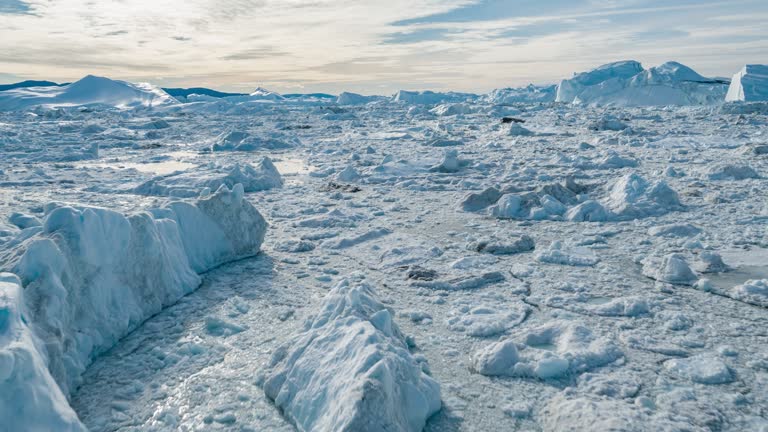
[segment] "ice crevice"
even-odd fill
[[[67,402],[68,395],[78,387],[82,374],[95,357],[106,351],[147,319],[196,289],[201,283],[200,274],[220,265],[257,254],[264,239],[268,223],[244,195],[243,185],[238,184],[231,189],[224,185],[214,193],[191,202],[173,202],[163,207],[128,215],[101,208],[49,204],[41,226],[30,228],[6,254],[6,267],[0,275],[0,379],[4,379],[4,391],[0,393],[0,416],[11,430],[42,430],[78,431],[86,429]]]

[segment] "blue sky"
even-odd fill
[[[649,67],[672,59],[685,63],[706,76],[730,76],[746,63],[768,63],[768,3],[764,0],[707,1],[607,0],[163,0],[0,0],[0,82],[28,79],[71,81],[90,73],[135,81],[148,81],[167,86],[210,86],[224,90],[245,91],[260,85],[283,92],[338,92],[344,90],[373,94],[388,94],[400,89],[449,89],[482,92],[499,87],[555,82],[564,77],[614,60],[635,59]]]

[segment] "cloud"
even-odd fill
[[[241,91],[258,83],[274,85],[278,91],[302,84],[313,91],[339,91],[346,84],[351,91],[378,93],[399,86],[408,89],[444,89],[486,91],[495,87],[554,82],[564,77],[615,59],[635,58],[650,66],[670,59],[684,62],[704,74],[730,75],[745,63],[762,61],[768,49],[768,4],[763,0],[681,0],[672,4],[664,0],[427,0],[187,0],[0,0],[0,53],[0,71],[30,78],[71,81],[91,72],[123,79],[154,81],[160,77],[176,77],[189,85],[201,84]]]
[[[263,47],[259,48],[255,48],[236,52],[225,56],[219,57],[222,60],[228,60],[232,61],[243,60],[249,60],[269,58],[284,56],[289,55],[285,52],[279,51],[272,47]]]

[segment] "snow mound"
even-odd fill
[[[21,283],[17,276],[9,273],[0,273],[0,382],[2,386],[0,393],[0,416],[3,420],[3,429],[10,431],[34,430],[81,431],[86,430],[68,404],[67,399],[50,374],[47,368],[45,350],[41,340],[36,337],[28,325],[29,315],[25,305]]]
[[[244,198],[242,185],[230,190],[224,186],[214,194],[195,203],[175,202],[166,207],[128,216],[102,208],[48,205],[49,211],[37,233],[24,241],[14,250],[9,264],[24,284],[23,299],[14,300],[17,304],[26,303],[23,322],[30,323],[34,333],[23,337],[25,330],[16,323],[16,340],[22,339],[29,350],[31,341],[41,347],[40,358],[22,362],[28,369],[15,373],[12,364],[7,373],[27,385],[31,382],[46,386],[45,394],[53,400],[37,399],[35,387],[20,394],[32,398],[24,401],[15,396],[18,405],[28,407],[60,402],[59,394],[67,395],[76,388],[85,369],[95,357],[106,351],[145,320],[198,287],[201,281],[199,274],[224,263],[258,254],[267,226],[260,213]],[[0,358],[6,365],[20,353],[11,346],[1,345]],[[70,424],[70,412],[60,407],[49,412],[62,424]],[[16,417],[21,424],[32,425],[41,420],[31,411],[28,417]],[[24,426],[16,430],[31,430]]]
[[[560,81],[556,101],[581,104],[627,106],[682,105],[708,105],[722,102],[727,91],[727,82],[705,78],[688,67],[676,62],[670,62],[645,70],[637,61],[624,61],[604,65],[592,71],[578,74],[571,79]]]
[[[276,351],[260,380],[266,394],[301,431],[325,430],[342,431],[382,430],[421,431],[429,417],[441,408],[439,384],[425,373],[426,365],[410,353],[405,338],[393,321],[390,311],[377,300],[373,288],[366,284],[343,281],[327,295],[317,314],[305,323],[304,331]]]
[[[759,101],[768,101],[768,65],[746,65],[744,68],[734,75],[727,93],[725,100],[729,102],[736,101],[754,102]]]
[[[223,185],[231,188],[240,183],[246,193],[255,192],[282,187],[283,179],[276,167],[268,157],[264,157],[255,167],[249,164],[236,164],[230,167],[224,167],[216,165],[212,165],[185,172],[179,172],[168,175],[153,178],[132,189],[132,193],[154,196],[167,196],[187,198],[196,197],[206,190],[216,190]]]
[[[492,344],[478,351],[473,358],[473,368],[480,374],[490,376],[508,376],[531,377],[542,379],[556,379],[571,374],[578,374],[608,364],[620,358],[623,354],[611,340],[605,337],[598,337],[588,328],[583,325],[561,321],[557,321],[525,332],[521,335],[523,342],[519,344],[510,339]]]
[[[33,87],[10,90],[0,93],[0,110],[20,110],[39,105],[50,107],[55,107],[89,105],[100,105],[120,108],[153,107],[175,104],[179,102],[159,88],[146,83],[132,83],[89,75],[80,80],[66,86],[58,87]]]

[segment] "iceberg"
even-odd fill
[[[727,93],[725,100],[729,102],[734,101],[756,102],[757,101],[768,101],[768,65],[747,65],[734,75]]]

